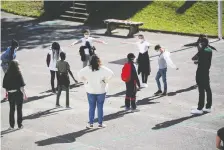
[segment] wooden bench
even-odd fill
[[[110,19],[104,20],[104,23],[107,24],[107,32],[106,30],[105,34],[110,36],[111,34],[112,36],[112,31],[116,29],[119,25],[121,25],[129,27],[129,32],[127,36],[128,37],[133,37],[134,35],[135,34],[139,32],[139,26],[143,25],[143,22],[136,22],[124,20]]]

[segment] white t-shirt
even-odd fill
[[[91,67],[89,66],[84,67],[86,68],[81,69],[78,73],[78,75],[79,79],[85,82],[85,86],[87,93],[94,94],[102,94],[107,92],[108,88],[108,82],[114,75],[114,73],[108,68],[104,66],[101,66],[98,71],[92,71]]]
[[[57,61],[58,61],[60,57],[60,53],[64,51],[61,49],[59,51],[58,58],[56,52],[55,52],[53,56],[53,52],[51,48],[50,49],[48,53],[49,55],[50,53],[50,63],[48,68],[53,71],[58,71],[58,69],[56,67]]]
[[[92,47],[94,45],[92,45],[94,38],[92,37],[85,38],[85,37],[81,39],[82,43],[82,46],[85,46],[86,45],[86,41],[88,41]],[[84,50],[86,55],[91,55],[89,53],[89,49],[87,48],[85,49]]]
[[[149,47],[151,44],[149,42],[145,41],[143,43],[139,42],[136,43],[138,47],[139,51],[139,52],[143,54],[144,53],[147,51],[148,51]]]

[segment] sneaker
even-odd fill
[[[162,92],[163,91],[159,90],[155,93],[153,94],[156,95],[162,94]]]
[[[146,83],[142,83],[141,87],[143,88],[147,88],[148,86]]]
[[[160,95],[165,96],[168,94],[165,92],[164,92]]]
[[[22,129],[23,129],[24,126],[22,125],[17,128]]]
[[[204,107],[203,112],[210,113],[211,113],[211,108],[205,108]]]
[[[70,106],[66,106],[67,109],[72,109]]]
[[[52,93],[55,94],[56,94],[56,90],[52,90]]]
[[[93,128],[93,124],[87,124],[86,128],[88,129],[92,129]]]
[[[130,109],[131,108],[125,107],[125,111],[129,111]]]
[[[191,114],[199,115],[203,114],[203,111],[202,110],[194,109],[195,110],[191,110]]]
[[[105,128],[107,126],[104,124],[100,124],[99,123],[98,128]]]
[[[13,130],[14,128],[13,127],[9,127],[8,130]]]
[[[61,108],[63,106],[59,105],[56,105],[56,108]]]

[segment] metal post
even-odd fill
[[[221,41],[222,37],[222,0],[218,0],[218,37]]]

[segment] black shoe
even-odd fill
[[[153,94],[156,95],[162,94],[162,92],[163,91],[159,90],[155,93]]]
[[[165,92],[164,92],[160,95],[165,96],[168,94]]]
[[[21,129],[25,126],[21,125],[17,128]]]

